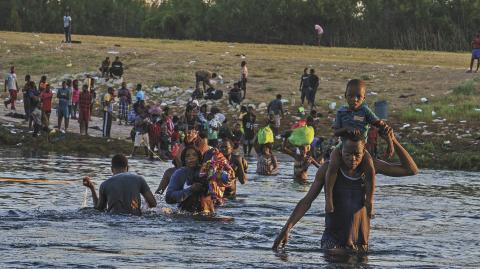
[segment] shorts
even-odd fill
[[[149,140],[148,135],[147,133],[143,134],[139,133],[141,132],[136,132],[134,143],[134,146],[137,147],[144,146],[148,147],[149,145]]]
[[[480,59],[480,49],[473,49],[472,52],[472,59]]]
[[[57,114],[58,118],[63,118],[67,119],[69,116],[69,112],[68,105],[64,105],[66,106],[58,106],[57,110]]]

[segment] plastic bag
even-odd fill
[[[309,145],[313,142],[314,136],[314,131],[313,127],[309,126],[301,126],[303,127],[296,128],[294,129],[288,139],[289,142],[295,146],[298,146]]]
[[[267,127],[260,128],[257,134],[258,145],[259,144],[261,145],[269,143],[274,143],[274,137],[273,132],[269,126],[265,126]]]

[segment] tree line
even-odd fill
[[[408,49],[458,51],[470,49],[470,40],[480,28],[480,0],[284,0],[81,0],[1,0],[0,5],[0,30],[34,32],[63,32],[62,18],[68,6],[71,10],[73,34],[81,34],[138,37],[204,40],[238,42],[295,44],[316,44],[314,24],[321,24],[325,30],[321,45],[331,46]]]

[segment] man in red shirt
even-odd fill
[[[472,71],[473,66],[475,58],[477,61],[477,66],[475,72],[478,72],[478,70],[480,66],[480,31],[479,31],[474,39],[471,43],[472,49],[472,55],[471,59],[470,66],[469,70],[467,70],[467,73],[471,73]]]
[[[51,112],[52,104],[53,93],[51,92],[50,87],[48,83],[44,83],[44,90],[43,90],[40,95],[40,99],[42,104],[41,110],[42,108],[42,114],[41,116],[42,120],[42,124],[44,128],[48,129],[49,127],[50,116]]]
[[[88,125],[90,117],[90,110],[92,101],[92,97],[91,94],[88,89],[88,85],[84,84],[86,85],[83,85],[82,92],[80,93],[79,102],[79,116],[80,134],[83,135],[88,135]]]

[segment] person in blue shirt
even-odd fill
[[[142,88],[142,85],[141,84],[137,84],[136,91],[136,100],[137,102],[144,101],[145,101],[145,93]]]
[[[380,120],[368,107],[364,102],[366,94],[366,86],[364,81],[356,79],[348,81],[345,93],[345,97],[348,105],[340,108],[337,112],[334,128],[335,132],[335,136],[341,137],[343,142],[346,136],[359,136],[366,140],[368,130],[371,125],[378,127],[383,133],[387,133],[392,130],[385,122]],[[330,158],[329,166],[326,173],[325,192],[325,207],[326,213],[330,213],[334,212],[333,201],[333,188],[335,184],[337,175],[340,168],[341,152],[341,145],[332,151]],[[366,193],[366,200],[365,205],[367,209],[367,213],[369,217],[373,217],[373,195],[375,187],[375,171],[372,158],[368,151],[365,151],[365,157],[361,164],[365,171]],[[391,151],[390,155],[394,155]]]
[[[165,199],[168,204],[178,204],[180,209],[191,212],[214,213],[214,205],[210,195],[207,195],[208,188],[207,181],[199,176],[200,169],[202,161],[202,153],[196,147],[189,145],[182,150],[181,158],[182,167],[176,170],[171,177],[166,192]]]

